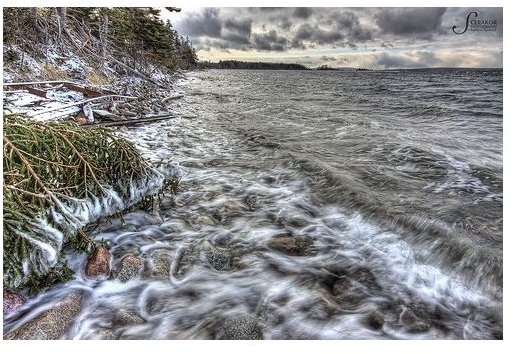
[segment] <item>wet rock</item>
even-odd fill
[[[110,251],[103,247],[97,247],[92,253],[89,257],[86,266],[85,274],[89,277],[95,277],[108,275],[110,272],[110,262],[111,256]]]
[[[122,326],[126,326],[143,324],[147,321],[136,313],[132,311],[121,309],[123,310],[120,310],[115,314],[113,322],[117,325]]]
[[[117,271],[116,278],[123,282],[126,282],[131,279],[139,276],[144,267],[144,263],[142,258],[138,256],[132,255],[131,254],[124,257],[121,261]]]
[[[371,290],[381,290],[381,287],[373,273],[370,270],[363,267],[355,267],[353,268],[347,269],[348,274],[350,277],[366,287]]]
[[[297,228],[302,228],[310,224],[309,220],[305,217],[304,217],[297,215],[298,216],[293,216],[286,219],[284,222],[285,225]]]
[[[409,331],[414,332],[424,332],[429,330],[431,326],[428,319],[424,315],[420,313],[416,314],[414,310],[410,308],[405,307],[399,316],[399,320],[400,324],[407,327]]]
[[[3,312],[4,316],[15,310],[26,302],[26,301],[25,297],[20,294],[4,289],[3,292]]]
[[[95,339],[104,340],[116,340],[118,339],[116,335],[113,330],[107,329],[100,329],[95,332]]]
[[[227,222],[226,221],[233,217],[240,216],[247,210],[247,206],[244,204],[236,200],[230,200],[225,202],[215,210],[213,217],[221,223]]]
[[[25,340],[42,339],[51,340],[60,339],[68,330],[71,324],[80,311],[81,307],[82,295],[79,293],[73,293],[64,297],[61,301],[51,308],[3,337],[8,340]]]
[[[223,271],[230,270],[231,266],[231,259],[232,257],[230,253],[225,250],[213,247],[206,251],[206,259],[209,264],[216,270]]]
[[[332,291],[338,300],[343,302],[348,305],[355,305],[361,301],[367,296],[366,289],[362,285],[346,276],[341,276],[335,280],[332,286]]]
[[[199,225],[208,225],[212,226],[216,225],[216,223],[213,219],[206,215],[198,215],[194,220],[195,223]]]
[[[308,239],[290,236],[279,236],[271,239],[267,242],[267,246],[272,249],[290,255],[295,256],[299,256],[308,255],[307,249],[313,242]]]
[[[175,265],[172,271],[172,276],[179,278],[185,275],[191,268],[195,262],[198,253],[193,247],[189,246],[190,247],[179,249],[176,258]]]
[[[250,315],[241,313],[233,315],[226,319],[223,324],[218,339],[227,340],[259,340],[263,339],[263,335],[262,330],[258,323],[257,319]]]
[[[236,238],[234,234],[230,232],[225,230],[221,230],[210,235],[209,240],[212,244],[218,246],[222,247],[226,247],[233,243]]]
[[[147,265],[147,269],[145,271],[146,276],[155,279],[168,279],[170,274],[170,262],[171,258],[169,254],[163,251],[157,251],[152,254]]]
[[[368,314],[365,318],[365,323],[370,327],[376,330],[381,329],[385,321],[384,316],[381,312],[377,311],[372,311],[372,312]]]
[[[246,205],[249,210],[253,211],[259,208],[260,206],[259,197],[256,195],[251,194],[249,195],[248,195],[243,198],[243,201]]]

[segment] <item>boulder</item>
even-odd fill
[[[23,295],[4,289],[3,292],[3,311],[4,317],[8,314],[16,309],[25,303],[26,301],[25,297]]]
[[[110,271],[110,264],[111,256],[110,251],[103,247],[97,247],[92,253],[89,257],[86,266],[85,274],[89,277],[93,277],[104,276],[109,275]]]
[[[264,338],[263,335],[262,330],[256,318],[250,315],[241,313],[230,316],[226,319],[223,324],[218,339],[227,340],[261,340]]]
[[[66,296],[57,304],[15,330],[5,335],[3,339],[12,340],[30,340],[37,339],[54,340],[62,338],[68,331],[73,321],[79,313],[81,309],[82,294],[76,292]]]
[[[122,282],[126,282],[129,280],[139,276],[142,271],[144,267],[144,262],[142,258],[135,255],[129,254],[122,259],[120,263],[116,274],[116,278]]]

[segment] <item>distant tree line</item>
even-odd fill
[[[329,66],[325,64],[326,65],[322,65],[317,68],[317,70],[336,70],[336,69]]]
[[[292,63],[280,63],[258,62],[249,62],[233,60],[220,60],[218,63],[203,61],[198,64],[199,68],[229,69],[243,69],[266,70],[310,70],[305,66],[300,64]]]
[[[15,44],[28,46],[38,43],[50,45],[72,44],[76,49],[83,51],[87,49],[102,57],[112,55],[117,58],[121,58],[124,63],[134,67],[141,63],[151,62],[164,66],[169,69],[180,68],[186,69],[196,67],[198,59],[190,40],[179,35],[169,21],[163,22],[159,16],[161,10],[153,8],[88,7],[72,8],[62,7],[60,8],[4,8],[3,15],[4,44]]]

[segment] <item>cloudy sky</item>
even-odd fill
[[[163,18],[169,18],[179,33],[191,39],[201,60],[216,61],[230,59],[252,61],[296,62],[312,67],[324,64],[334,67],[358,67],[380,69],[427,67],[502,67],[503,45],[503,17],[502,8],[319,8],[268,7],[264,8],[183,8],[180,13],[163,12]],[[479,20],[496,20],[497,31],[470,31],[458,36],[451,29],[456,24],[458,33],[465,28],[467,14],[476,10]]]

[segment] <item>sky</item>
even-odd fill
[[[438,8],[434,7],[400,8],[322,8],[300,7],[258,8],[254,7],[238,8],[182,8],[180,13],[163,11],[162,17],[169,20],[182,36],[186,36],[192,41],[200,60],[214,61],[229,60],[298,63],[311,67],[321,66],[384,69],[430,67],[503,67],[503,8]],[[497,21],[495,30],[485,31],[471,25],[475,20],[486,21]],[[471,15],[469,28],[464,34],[455,34],[452,26],[459,26],[454,30],[459,33],[464,31],[468,14],[475,11],[478,17]]]

